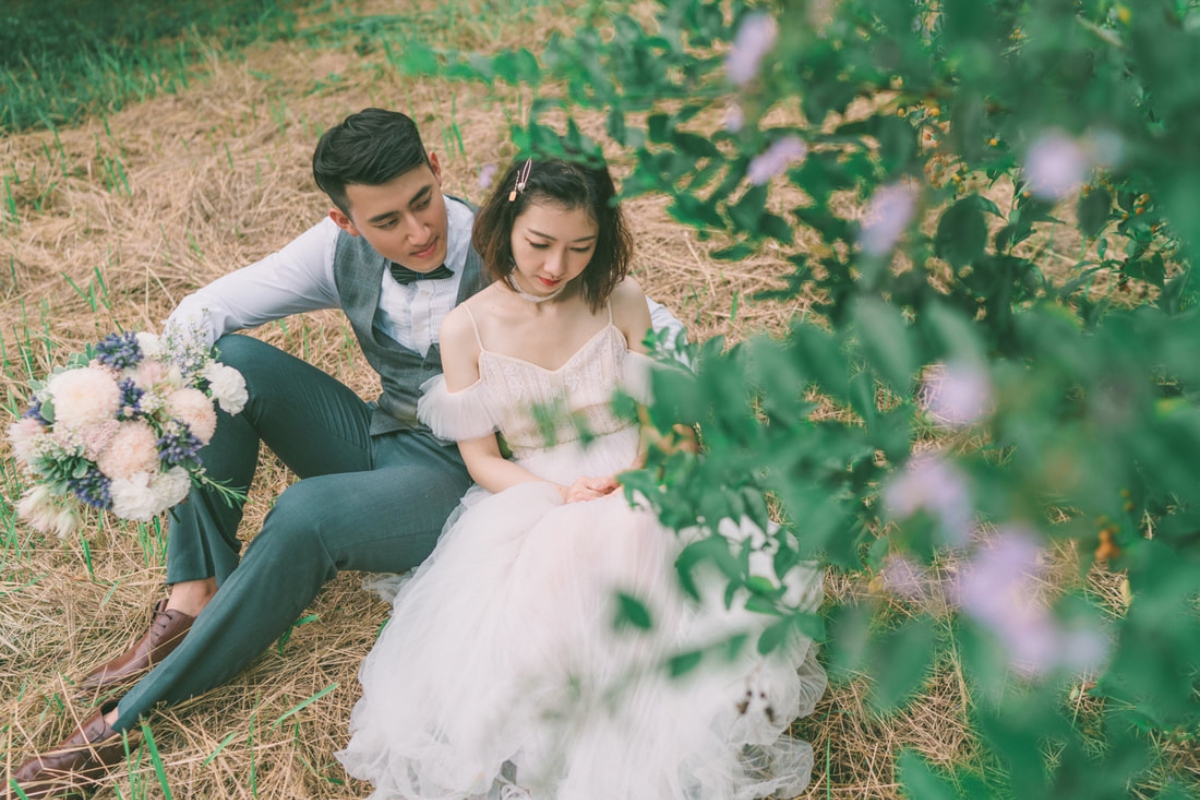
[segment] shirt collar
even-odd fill
[[[445,266],[457,275],[464,268],[470,244],[474,215],[470,208],[463,203],[446,196],[447,224],[447,251],[445,261]]]

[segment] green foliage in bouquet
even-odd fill
[[[623,194],[666,194],[674,218],[723,243],[716,257],[739,260],[774,239],[795,269],[772,297],[814,299],[781,338],[760,337],[730,348],[717,339],[693,348],[694,377],[668,370],[657,376],[652,420],[665,432],[678,420],[699,425],[708,456],[660,455],[625,483],[653,499],[661,518],[675,529],[747,517],[768,529],[768,495],[787,524],[771,536],[775,573],[816,556],[840,569],[876,573],[889,599],[834,608],[823,621],[785,602],[781,587],[750,570],[754,547],[713,535],[689,546],[679,564],[686,585],[694,565],[710,561],[759,610],[779,617],[756,644],[768,652],[794,627],[812,635],[829,623],[828,657],[835,672],[870,672],[884,710],[910,698],[939,654],[953,647],[969,684],[977,733],[1000,769],[998,775],[942,775],[911,753],[899,759],[899,777],[911,797],[1123,798],[1152,765],[1154,736],[1200,727],[1200,404],[1200,326],[1190,268],[1200,247],[1200,7],[1181,0],[1075,0],[854,0],[760,4],[662,0],[654,26],[621,14],[529,50],[488,58],[409,45],[396,65],[409,72],[529,85],[535,92],[527,124],[512,127],[522,152],[599,152],[571,118],[578,110],[605,115],[607,137],[634,157]],[[1054,552],[1077,552],[1081,576],[1099,559],[1128,575],[1128,606],[1105,615],[1078,589],[1038,599],[1035,590]],[[1074,724],[1064,696],[1082,674],[1101,705],[1102,731],[1088,738]],[[957,610],[948,627],[922,615],[921,597],[935,585]],[[915,619],[901,627],[888,626],[889,603],[904,604]],[[958,564],[957,581],[935,580],[946,558]],[[567,117],[565,147],[549,119]],[[694,667],[705,654],[685,654],[678,670]]]

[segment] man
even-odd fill
[[[156,607],[150,630],[127,652],[86,676],[79,685],[91,698],[133,687],[118,700],[105,703],[61,744],[26,762],[12,776],[29,799],[51,797],[102,774],[125,757],[121,738],[156,702],[176,703],[220,685],[247,666],[297,619],[325,582],[344,569],[401,572],[418,565],[432,551],[443,524],[471,482],[455,446],[435,438],[415,417],[421,384],[441,372],[437,335],[445,313],[485,285],[482,264],[470,244],[473,209],[441,192],[441,168],[435,153],[426,153],[413,121],[401,113],[367,108],[323,134],[313,156],[314,179],[334,204],[327,218],[273,255],[220,279],[181,301],[167,325],[199,324],[221,351],[223,361],[243,372],[250,398],[240,416],[221,415],[215,436],[201,454],[209,476],[243,492],[250,487],[262,441],[301,479],[284,491],[243,556],[236,533],[243,512],[211,492],[196,490],[171,515],[167,570],[170,597]],[[369,404],[325,372],[253,338],[227,334],[299,312],[342,307],[369,363],[381,377],[382,394]],[[659,305],[650,303],[655,326],[679,332],[683,326]],[[0,800],[20,797],[6,786]]]

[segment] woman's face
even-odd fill
[[[596,246],[598,227],[586,208],[567,209],[551,203],[534,202],[514,221],[511,244],[515,267],[512,278],[523,291],[536,295],[553,295],[582,273],[590,261]]]

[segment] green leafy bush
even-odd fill
[[[716,256],[736,261],[772,239],[785,249],[796,270],[772,297],[785,300],[805,291],[819,300],[779,338],[761,337],[727,349],[720,339],[695,347],[696,376],[659,375],[653,419],[664,430],[680,419],[700,425],[708,457],[663,456],[627,483],[652,497],[663,520],[676,528],[746,515],[766,526],[770,495],[787,524],[771,547],[777,573],[811,556],[844,570],[874,572],[887,597],[830,610],[828,652],[834,670],[868,670],[885,710],[910,698],[940,652],[952,648],[962,661],[979,738],[1000,768],[1000,777],[937,773],[912,753],[899,758],[899,775],[910,797],[1120,798],[1147,775],[1162,735],[1195,736],[1200,719],[1197,672],[1200,661],[1200,358],[1200,325],[1189,271],[1200,243],[1200,12],[1194,2],[1085,0],[852,0],[759,5],[663,0],[653,26],[623,14],[529,50],[484,58],[409,44],[395,63],[406,71],[531,86],[536,92],[528,124],[513,127],[521,151],[564,151],[548,115],[567,114],[567,149],[596,152],[571,115],[603,113],[608,137],[635,162],[623,192],[667,194],[674,218],[723,243]],[[757,644],[767,651],[793,626],[819,635],[822,621],[787,607],[778,588],[751,575],[749,548],[733,549],[715,534],[688,547],[680,571],[710,560],[763,611],[780,619]],[[1104,610],[1079,586],[1097,558],[1128,577],[1127,607]],[[1079,579],[1037,598],[1052,553],[1076,553]],[[1070,686],[1097,699],[1103,730],[1084,735],[1065,699]],[[938,591],[955,611],[933,622],[921,598]],[[890,624],[899,603],[912,621]],[[955,580],[934,568],[956,564]]]

